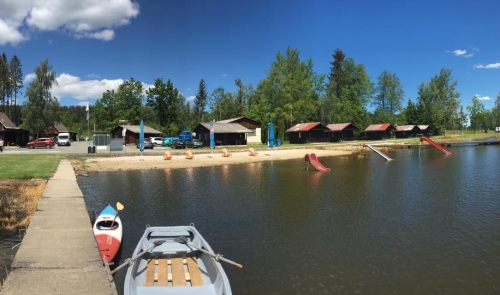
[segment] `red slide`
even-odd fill
[[[318,160],[315,154],[313,153],[309,154],[306,154],[305,159],[305,161],[307,161],[311,163],[318,171],[330,171],[330,168],[324,167]]]
[[[420,141],[426,141],[433,146],[441,151],[447,155],[451,155],[453,153],[451,152],[440,145],[436,143],[436,142],[431,139],[427,137],[422,136],[421,138],[420,136]]]

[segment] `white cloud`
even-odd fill
[[[228,75],[226,74],[222,74],[222,77],[228,77]]]
[[[489,96],[482,96],[478,94],[477,94],[474,96],[480,100],[482,100],[487,101],[491,99]]]
[[[8,43],[15,45],[30,38],[28,34],[29,30],[52,31],[61,30],[72,35],[76,38],[93,38],[106,41],[114,39],[114,28],[126,25],[139,14],[139,4],[130,0],[80,0],[76,1],[58,0],[26,0],[4,1],[0,1],[0,46]]]
[[[6,43],[10,43],[14,45],[15,45],[27,39],[21,34],[21,33],[16,30],[15,26],[10,25],[5,22],[6,21],[0,18],[0,45],[5,45]]]
[[[496,63],[488,64],[485,65],[481,64],[477,64],[472,67],[475,69],[496,69],[500,68],[500,62]]]
[[[79,77],[66,73],[56,76],[57,85],[54,84],[50,90],[53,97],[55,97],[60,101],[66,98],[72,98],[82,101],[77,103],[77,105],[85,105],[88,99],[92,99],[96,100],[102,98],[102,94],[108,90],[117,90],[120,85],[125,81],[122,79],[115,79],[111,80],[107,79],[95,79],[83,80]],[[36,78],[35,73],[31,73],[26,75],[23,82],[26,86]],[[142,83],[144,96],[146,96],[146,90],[154,87],[154,84],[150,84]],[[96,74],[91,74],[86,77],[100,77]]]
[[[23,84],[26,85],[28,84],[36,78],[36,77],[35,73],[30,73],[25,76],[23,80]]]
[[[100,32],[95,32],[91,33],[87,32],[81,33],[77,33],[75,34],[75,38],[79,39],[82,38],[87,38],[96,39],[100,40],[109,41],[114,39],[114,31],[112,30],[107,29]]]
[[[452,53],[456,56],[460,56],[466,54],[467,51],[466,50],[462,50],[458,49],[459,50],[454,50]]]
[[[62,73],[56,79],[59,85],[52,85],[51,94],[59,99],[59,100],[70,97],[78,100],[97,99],[101,98],[103,93],[109,90],[117,90],[119,85],[123,83],[124,79],[107,80],[109,79],[95,80],[97,79],[89,80],[82,80],[78,77],[66,73]]]
[[[451,52],[456,56],[459,56],[467,58],[470,57],[474,56],[474,53],[467,53],[467,51],[465,50],[458,49]],[[472,49],[475,51],[476,51],[476,49]]]
[[[186,101],[194,101],[196,97],[197,96],[194,95],[186,97]]]

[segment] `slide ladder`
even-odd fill
[[[380,151],[370,144],[365,144],[362,146],[370,148],[373,151],[382,157],[387,161],[393,161],[393,159],[389,157]]]
[[[309,154],[306,154],[305,157],[305,161],[310,163],[319,171],[330,171],[330,168],[328,168],[322,165],[318,160],[315,154],[313,153]]]
[[[433,146],[447,155],[451,155],[453,153],[451,152],[442,146],[437,143],[433,140],[427,137],[422,136],[421,138],[420,136],[420,141],[426,141],[431,145]]]

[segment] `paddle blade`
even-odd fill
[[[117,211],[120,211],[124,209],[124,206],[119,202],[118,201],[116,205]]]

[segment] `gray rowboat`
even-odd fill
[[[127,270],[124,285],[124,295],[131,295],[188,294],[193,295],[205,295],[209,294],[226,295],[232,294],[229,281],[220,262],[214,258],[214,252],[198,231],[192,226],[174,226],[172,227],[147,227],[145,231],[133,253],[133,257]]]

